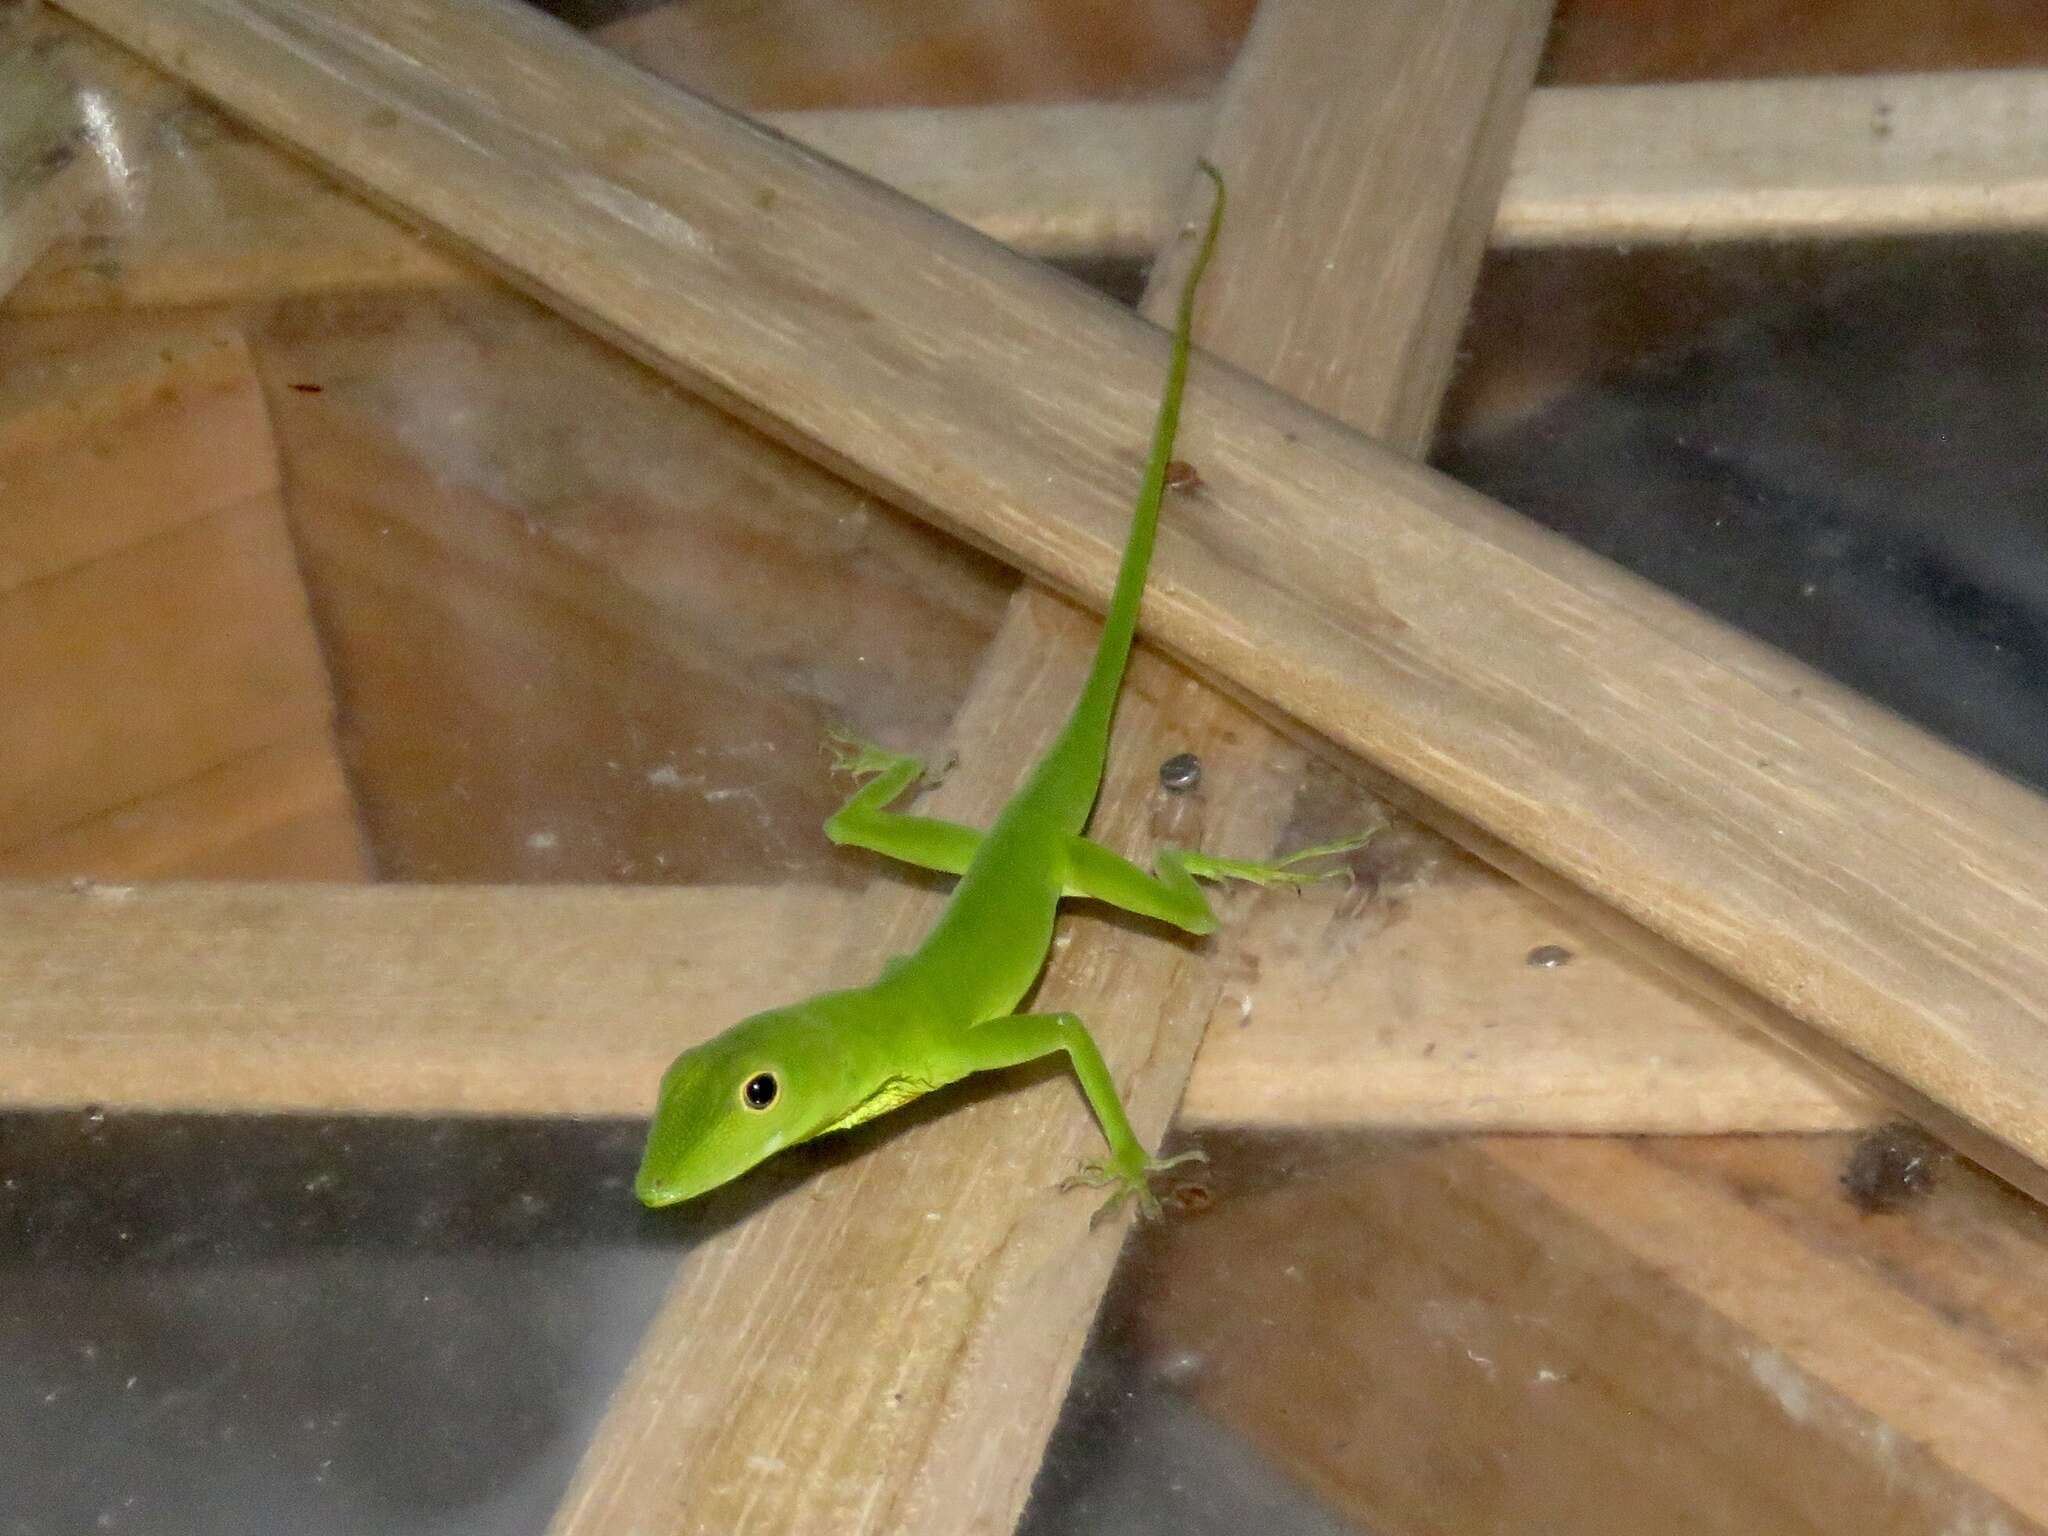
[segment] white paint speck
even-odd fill
[[[537,852],[546,852],[555,849],[559,842],[558,835],[549,829],[532,833],[525,842],[528,849]]]
[[[704,255],[712,253],[713,243],[702,231],[678,213],[628,188],[586,172],[578,172],[567,177],[565,182],[576,196],[644,233],[683,251]]]
[[[1744,1358],[1753,1376],[1776,1400],[1787,1417],[1798,1423],[1806,1422],[1813,1409],[1811,1384],[1797,1366],[1776,1350],[1760,1347],[1744,1351]]]

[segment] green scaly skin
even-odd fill
[[[1061,898],[1087,896],[1201,936],[1217,924],[1197,878],[1286,886],[1324,877],[1299,871],[1300,862],[1356,848],[1364,836],[1325,844],[1272,863],[1223,859],[1167,847],[1157,851],[1151,874],[1082,836],[1100,790],[1114,709],[1135,634],[1187,373],[1194,293],[1215,245],[1225,203],[1221,176],[1204,161],[1216,195],[1206,233],[1179,300],[1169,371],[1122,561],[1093,664],[1068,722],[988,832],[886,809],[924,772],[922,763],[846,735],[834,737],[839,767],[864,782],[825,826],[829,838],[961,877],[945,910],[918,950],[890,961],[876,981],[752,1016],[678,1057],[665,1076],[635,1188],[640,1201],[655,1208],[687,1200],[739,1176],[780,1149],[863,1121],[963,1077],[1065,1052],[1109,1145],[1069,1181],[1112,1189],[1108,1209],[1128,1196],[1156,1215],[1148,1176],[1200,1153],[1163,1160],[1148,1154],[1133,1132],[1112,1078],[1088,1030],[1073,1013],[1014,1013],[1044,966]]]

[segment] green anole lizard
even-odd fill
[[[1317,878],[1294,869],[1305,860],[1357,847],[1363,837],[1320,844],[1273,863],[1256,863],[1161,847],[1151,874],[1082,836],[1100,791],[1114,709],[1133,640],[1167,477],[1187,370],[1195,291],[1215,245],[1225,202],[1221,176],[1203,161],[1216,194],[1203,239],[1179,298],[1167,380],[1111,603],[1091,668],[1069,720],[985,835],[957,823],[889,811],[887,806],[924,773],[921,762],[845,735],[834,738],[840,766],[863,783],[825,825],[829,838],[961,877],[944,912],[916,951],[891,960],[874,982],[754,1015],[679,1056],[665,1075],[635,1188],[640,1201],[657,1208],[686,1200],[735,1178],[784,1147],[854,1126],[965,1076],[1065,1052],[1109,1145],[1107,1155],[1083,1166],[1075,1181],[1114,1189],[1111,1204],[1134,1194],[1147,1213],[1157,1213],[1147,1176],[1200,1154],[1161,1159],[1148,1154],[1131,1128],[1115,1086],[1089,1031],[1073,1013],[1015,1013],[1045,963],[1061,898],[1087,896],[1202,936],[1217,925],[1197,878],[1289,885]]]

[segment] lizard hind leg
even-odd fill
[[[966,1073],[1011,1066],[1064,1051],[1109,1147],[1105,1156],[1089,1161],[1061,1184],[1062,1190],[1078,1186],[1110,1188],[1112,1194],[1093,1219],[1100,1221],[1127,1198],[1135,1198],[1144,1216],[1158,1217],[1161,1207],[1149,1184],[1150,1175],[1186,1162],[1206,1159],[1198,1149],[1161,1159],[1147,1152],[1130,1124],[1110,1072],[1084,1023],[1071,1012],[1003,1016],[977,1024],[964,1033],[956,1066]]]

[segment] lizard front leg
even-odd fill
[[[837,730],[829,738],[837,769],[865,782],[825,823],[825,833],[833,843],[864,848],[918,867],[954,874],[963,873],[981,842],[982,833],[954,822],[890,811],[885,808],[925,772],[921,760],[893,752]]]

